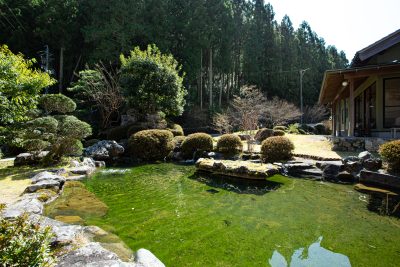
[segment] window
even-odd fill
[[[384,128],[400,128],[400,78],[392,78],[388,79],[384,79],[384,83]]]

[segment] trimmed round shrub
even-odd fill
[[[261,147],[261,151],[262,157],[265,162],[272,162],[286,160],[291,159],[294,148],[294,144],[286,137],[282,136],[273,136],[275,137],[270,137],[263,141]]]
[[[48,114],[55,112],[63,114],[70,113],[76,110],[76,103],[70,98],[64,95],[60,94],[44,94],[40,99],[40,104],[46,112]]]
[[[285,134],[286,133],[282,130],[273,130],[273,135],[276,136],[284,136]]]
[[[150,129],[152,130],[146,130],[140,131],[131,136],[128,143],[129,151],[131,151],[135,157],[139,158],[143,160],[163,160],[174,149],[173,135],[170,131],[166,130]]]
[[[273,135],[273,131],[272,129],[264,128],[259,130],[258,130],[254,138],[258,141],[261,142],[268,138],[268,137],[272,137]]]
[[[217,151],[226,155],[235,155],[243,151],[243,145],[241,140],[240,137],[234,134],[224,134],[218,139],[217,146]]]
[[[211,151],[213,148],[213,141],[212,137],[208,134],[204,133],[195,133],[187,136],[183,143],[182,142],[181,151],[183,152],[183,156],[186,158],[192,158],[194,153],[198,150],[207,151]]]
[[[184,132],[182,127],[178,124],[174,124],[167,126],[169,127],[168,130],[170,130],[173,134],[175,136],[184,136]]]
[[[287,130],[287,127],[285,126],[276,126],[272,129],[274,130],[278,130],[285,131]]]
[[[89,124],[78,119],[74,116],[56,116],[58,117],[54,117],[58,120],[59,124],[58,129],[58,134],[62,136],[66,137],[70,139],[76,139],[80,140],[85,138],[91,135],[92,133],[92,129],[90,125]]]
[[[389,169],[395,171],[400,171],[400,140],[395,140],[383,144],[379,147],[379,151],[378,151],[381,156],[388,164]]]

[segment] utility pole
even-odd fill
[[[45,49],[44,51],[40,51],[39,54],[41,58],[41,67],[44,68],[45,72],[51,74],[50,66],[51,56],[50,52],[49,47],[48,45],[45,45]],[[48,94],[48,87],[46,87],[45,90],[45,94]]]
[[[299,71],[300,77],[300,101],[301,117],[301,124],[303,124],[303,92],[302,94],[303,88],[303,77],[306,71],[310,69],[311,68],[306,68],[308,69],[302,69]]]

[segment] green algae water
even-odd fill
[[[70,215],[81,216],[85,224],[98,226],[121,238],[133,251],[142,248],[150,249],[166,266],[379,266],[400,266],[400,219],[382,216],[367,210],[366,196],[353,190],[351,186],[284,177],[279,175],[272,177],[269,182],[246,182],[197,174],[193,166],[187,166],[164,163],[133,167],[129,169],[105,169],[84,182],[90,196],[89,201],[82,197],[78,203],[79,208],[70,204],[73,199],[81,196],[80,191],[69,191],[46,208],[47,214],[52,217]],[[104,205],[93,204],[93,196],[106,205],[107,211],[97,212]],[[73,187],[64,190],[74,190]],[[89,207],[83,208],[88,203]]]

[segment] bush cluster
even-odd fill
[[[382,144],[379,148],[379,153],[382,157],[388,164],[389,169],[397,172],[400,171],[400,140],[395,140]]]
[[[170,131],[166,130],[150,129],[152,130],[146,130],[140,131],[131,136],[128,143],[129,149],[134,156],[143,160],[163,160],[174,149],[173,135]]]
[[[258,130],[254,138],[258,141],[261,142],[268,138],[269,137],[273,136],[274,134],[273,130],[272,129],[264,128],[259,130]]]
[[[185,158],[192,158],[195,151],[199,150],[206,151],[211,151],[213,148],[213,141],[212,137],[208,134],[204,133],[195,133],[187,136],[183,143],[182,142],[181,150]]]
[[[27,215],[23,215],[13,220],[7,220],[0,217],[0,261],[3,266],[50,266],[55,263],[55,259],[50,251],[50,243],[53,235],[49,227],[43,228],[36,224],[29,222]],[[4,205],[0,205],[0,213],[4,209]]]
[[[217,146],[217,151],[224,154],[225,155],[229,156],[238,154],[238,153],[242,152],[243,148],[243,145],[241,141],[240,137],[234,134],[224,134],[218,139]]]
[[[282,130],[273,130],[273,135],[276,136],[284,136],[285,134],[286,133]]]
[[[263,141],[261,147],[261,151],[263,160],[266,162],[272,162],[286,160],[291,159],[294,148],[294,144],[287,138],[283,136],[273,136],[275,137],[270,137]]]

